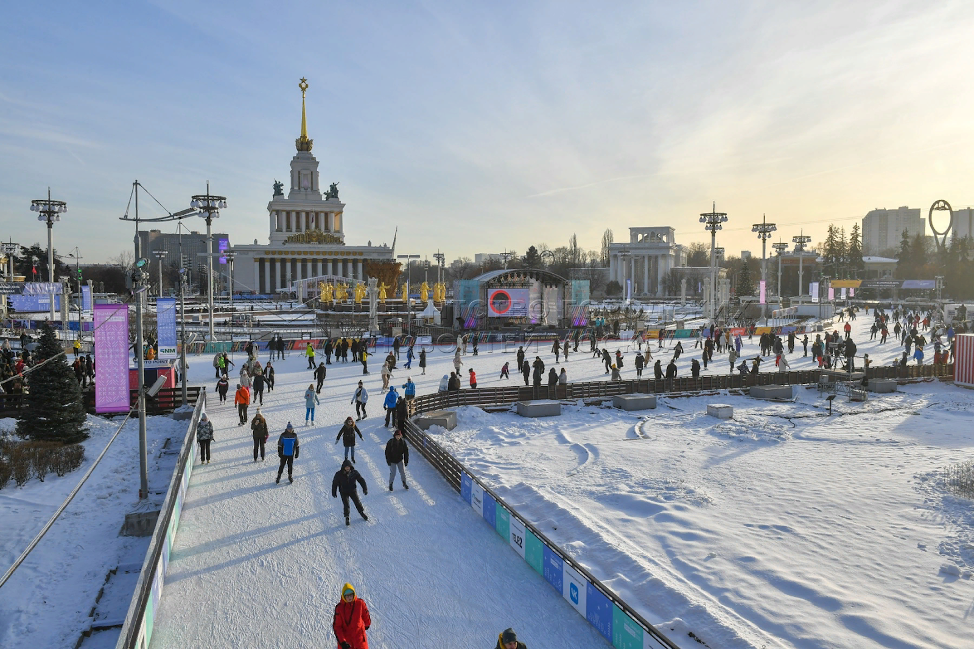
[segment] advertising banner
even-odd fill
[[[95,389],[96,413],[127,412],[130,407],[128,352],[129,346],[128,308],[124,305],[108,304],[94,306],[94,318],[95,368],[96,374]]]
[[[819,303],[819,290],[820,284],[817,282],[812,282],[809,286],[809,293],[811,297],[811,303]]]
[[[488,290],[488,317],[527,317],[530,294],[530,289],[507,289],[502,288]]]
[[[589,583],[586,585],[586,618],[590,624],[598,630],[607,640],[612,641],[613,604],[606,595]]]
[[[62,293],[62,283],[36,282],[25,282],[23,286],[23,293],[26,295],[46,295],[53,294],[58,295]]]
[[[218,250],[221,254],[226,252],[229,248],[229,243],[227,239],[220,239],[218,242]],[[227,258],[221,255],[219,258],[219,264],[225,265],[227,262]]]
[[[759,304],[766,304],[766,280],[759,280]]]
[[[461,491],[460,489],[461,498],[469,504],[471,504],[472,496],[472,479],[467,473],[463,472],[461,475]]]
[[[840,289],[840,298],[844,301],[847,297],[847,288],[844,287]]]
[[[848,294],[850,298],[854,297],[855,295],[855,289],[854,287],[850,287],[848,291]]]
[[[505,539],[509,539],[510,533],[510,514],[499,502],[496,505],[495,521],[494,528],[498,535]]]
[[[612,643],[617,648],[643,648],[643,628],[637,623],[626,613],[621,610],[617,605],[613,604],[613,636]]]
[[[490,494],[485,491],[483,493],[483,503],[482,516],[491,526],[493,528],[495,527],[497,502]]]
[[[484,489],[476,481],[472,481],[471,488],[471,508],[481,516],[483,516],[483,505]]]
[[[554,587],[557,592],[562,593],[563,589],[564,563],[561,557],[545,545],[543,552],[544,557],[543,572],[543,577]]]
[[[509,518],[509,537],[511,547],[525,560],[526,530],[523,524],[516,518]]]
[[[828,301],[831,301],[830,302],[835,300],[835,297],[834,288],[830,286],[828,290]]]
[[[14,311],[25,312],[44,312],[50,310],[50,295],[46,294],[42,295],[28,294],[22,295],[12,295],[8,296],[9,304]],[[55,310],[60,310],[60,295],[54,295]]]
[[[92,297],[91,286],[87,285],[82,285],[82,310],[86,312],[90,312],[92,308]]]
[[[564,562],[563,589],[563,596],[583,617],[587,617],[586,601],[587,595],[588,580],[584,577],[568,564]]]
[[[543,575],[543,569],[545,552],[548,548],[529,530],[525,530],[525,560],[539,575]]]
[[[157,324],[158,346],[158,359],[177,359],[176,311],[176,298],[158,298],[157,303]]]

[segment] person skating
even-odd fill
[[[331,356],[334,350],[334,346],[332,340],[328,339],[325,346],[324,351],[326,358],[326,364],[331,366]]]
[[[263,375],[267,386],[268,392],[272,392],[274,388],[275,371],[269,360],[264,368]]]
[[[427,365],[426,360],[426,353],[425,348],[421,348],[419,355],[419,366],[422,370],[421,374],[424,375],[426,374],[426,369]]]
[[[325,379],[327,371],[324,362],[320,362],[318,366],[314,372],[314,377],[317,381],[315,392],[319,395]]]
[[[409,456],[408,448],[401,429],[396,429],[393,436],[387,443],[385,447],[385,458],[390,469],[389,482],[389,491],[393,491],[393,486],[397,471],[399,472],[403,487],[408,490],[409,488],[405,478],[405,467],[408,466]]]
[[[345,518],[346,526],[350,525],[349,517],[350,513],[349,500],[353,502],[357,510],[364,520],[368,519],[357,493],[356,481],[362,486],[364,496],[368,494],[368,490],[365,480],[347,458],[343,463],[340,470],[334,475],[332,486],[332,494],[335,499],[340,492],[343,505],[343,513]]]
[[[386,362],[381,366],[380,375],[382,382],[382,390],[386,390],[389,388],[389,384],[392,374],[389,364]]]
[[[508,628],[499,634],[497,644],[494,649],[507,649],[511,650],[522,649],[527,649],[526,645],[518,640],[516,633],[512,628]]]
[[[475,371],[471,368],[472,369],[468,369],[469,381],[469,385],[471,389],[477,389],[477,379]]]
[[[203,412],[197,425],[197,432],[196,430],[197,439],[200,449],[200,456],[201,464],[208,464],[210,461],[210,444],[214,438],[213,431],[213,425],[209,420],[207,415]]]
[[[402,397],[398,397],[395,409],[395,428],[402,429],[406,428],[404,427],[409,415],[409,410],[406,402]]]
[[[265,378],[263,373],[258,373],[252,378],[253,398],[253,403],[255,404],[259,402],[262,406],[263,393],[265,384]]]
[[[502,367],[499,379],[510,378],[509,373],[509,362],[505,362],[505,363]]]
[[[239,425],[247,424],[248,419],[248,413],[247,413],[250,402],[250,393],[248,389],[238,384],[237,384],[235,396],[235,404],[238,409]]]
[[[407,382],[401,386],[404,390],[404,396],[408,406],[415,399],[416,393],[416,386],[411,377],[407,377]]]
[[[461,357],[461,353],[459,349],[457,349],[454,357],[453,364],[457,375],[461,374],[460,373],[460,368],[463,364]]]
[[[410,345],[407,350],[407,361],[403,368],[407,369],[411,369],[411,365],[414,358],[414,350],[413,345]]]
[[[366,632],[370,627],[371,621],[369,610],[364,600],[357,598],[354,588],[350,583],[345,583],[342,588],[341,601],[336,605],[333,623],[333,628],[338,644],[338,648],[369,648]]]
[[[363,349],[359,353],[360,357],[360,361],[362,365],[363,369],[363,375],[369,375],[367,361],[369,356],[367,350]]]
[[[356,420],[362,420],[367,417],[366,406],[369,396],[367,391],[364,386],[362,381],[360,380],[357,388],[350,403],[354,403],[356,410]]]
[[[216,385],[216,389],[218,393],[221,404],[227,401],[227,395],[229,388],[229,382],[227,376],[223,374],[220,378]]]
[[[561,348],[560,341],[556,338],[553,342],[551,351],[556,356],[555,362],[558,363],[560,362],[560,356]]]
[[[288,471],[288,478],[290,483],[293,483],[293,461],[299,457],[299,440],[291,422],[288,422],[285,430],[280,436],[278,442],[278,454],[280,459],[280,463],[275,483],[279,483],[286,464]]]
[[[311,343],[309,343],[306,349],[305,354],[308,360],[308,369],[315,370],[315,352],[313,347]]]
[[[638,353],[635,356],[634,363],[637,379],[641,378],[645,361],[642,354]]]
[[[347,462],[350,454],[352,463],[355,463],[354,452],[354,448],[356,443],[355,438],[356,433],[364,442],[364,439],[354,420],[349,416],[345,421],[336,438],[336,445],[341,438],[345,449],[345,453],[344,457]]]
[[[384,400],[383,405],[386,411],[385,422],[384,426],[389,428],[391,419],[394,426],[394,419],[396,406],[399,395],[395,387],[390,387],[388,392]]]
[[[254,462],[257,462],[259,453],[260,460],[265,460],[265,445],[269,435],[269,430],[265,417],[261,414],[261,410],[259,407],[254,417],[251,422],[252,435],[254,443]]]
[[[316,404],[320,404],[320,400],[317,395],[312,384],[310,384],[304,395],[306,403],[306,427],[308,424],[309,416],[311,425],[314,425],[315,409]]]

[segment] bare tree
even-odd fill
[[[602,235],[601,246],[601,264],[604,268],[609,266],[609,246],[614,242],[612,229],[606,229]]]

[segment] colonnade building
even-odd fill
[[[333,183],[322,195],[317,160],[312,153],[313,140],[307,137],[306,115],[304,96],[308,84],[302,78],[302,116],[301,135],[295,142],[297,151],[290,164],[290,186],[288,194],[284,195],[283,183],[274,182],[273,195],[267,206],[269,235],[268,244],[234,245],[234,291],[249,293],[272,294],[283,291],[294,291],[294,285],[301,280],[327,276],[365,282],[367,278],[366,263],[370,261],[394,261],[394,249],[386,245],[347,246],[345,242],[345,205],[338,198],[338,183]]]
[[[685,266],[687,257],[683,246],[675,243],[675,229],[671,227],[631,227],[629,242],[613,243],[609,245],[609,279],[617,281],[623,287],[623,295],[626,295],[626,280],[632,281],[632,295],[659,297],[666,295],[665,278],[671,269]]]

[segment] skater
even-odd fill
[[[383,405],[386,411],[385,422],[384,426],[388,428],[390,425],[390,420],[394,421],[395,410],[397,402],[399,396],[395,388],[396,387],[390,387],[388,392],[384,400]]]
[[[552,351],[556,358],[556,364],[560,362],[560,355],[561,347],[559,339],[554,339],[552,346]]]
[[[264,368],[263,375],[267,386],[268,392],[272,392],[274,388],[274,377],[275,373],[274,369],[269,361]]]
[[[477,379],[475,371],[471,368],[472,369],[468,369],[469,379],[469,384],[471,389],[477,389]]]
[[[340,430],[335,442],[338,443],[339,439],[342,439],[345,450],[345,460],[348,460],[350,455],[352,463],[355,463],[354,454],[354,448],[356,443],[355,438],[356,433],[364,442],[363,436],[351,416],[349,416]]]
[[[365,349],[361,349],[359,355],[360,353],[360,359],[363,369],[363,375],[367,375],[369,374],[367,365],[368,353]]]
[[[366,407],[368,399],[368,392],[364,387],[361,379],[350,403],[354,403],[356,408],[356,420],[361,420],[367,418]]]
[[[329,338],[326,343],[324,350],[326,357],[326,364],[331,366],[331,356],[334,350],[334,346],[332,340]]]
[[[315,352],[311,343],[310,342],[307,346],[305,354],[308,360],[308,369],[315,370]]]
[[[524,383],[525,387],[530,385],[530,379],[531,367],[529,363],[525,360],[521,365],[521,371],[523,375]]]
[[[568,362],[569,350],[569,342],[568,338],[565,339],[563,350],[563,355],[566,363]]]
[[[408,407],[406,402],[402,397],[398,397],[395,409],[395,429],[405,430],[405,424],[408,418]]]
[[[519,346],[518,350],[516,354],[517,363],[516,367],[519,371],[523,368],[525,357],[525,353],[523,349],[523,346]]]
[[[478,345],[479,335],[475,334],[472,341],[472,352],[473,356],[478,356]]]
[[[280,463],[276,481],[279,484],[285,465],[287,466],[289,483],[293,483],[293,461],[299,457],[299,440],[291,422],[288,422],[285,430],[280,436],[278,442],[278,454],[280,459]]]
[[[318,366],[315,370],[313,375],[317,382],[315,392],[319,395],[324,382],[326,376],[327,370],[324,362],[320,362]]]
[[[238,409],[239,425],[247,424],[248,419],[248,415],[247,413],[250,402],[250,393],[248,389],[237,384],[235,396],[235,403]]]
[[[509,379],[509,362],[505,362],[505,363],[502,367],[499,379],[503,379],[505,378]]]
[[[426,369],[427,365],[426,360],[426,353],[425,348],[421,348],[419,356],[419,366],[422,370],[421,374],[424,375],[426,374]]]
[[[320,404],[320,400],[317,395],[312,384],[310,384],[304,395],[306,403],[306,421],[305,425],[307,426],[308,424],[309,416],[311,425],[314,425],[315,409],[316,404]]]
[[[368,648],[368,642],[366,632],[372,624],[368,608],[365,601],[357,598],[353,586],[349,583],[344,583],[342,590],[341,601],[336,605],[333,626],[339,648]],[[348,510],[346,500],[346,515]],[[363,513],[363,518],[367,518]]]
[[[259,407],[251,423],[252,433],[254,444],[254,462],[258,461],[258,451],[261,461],[265,460],[265,444],[269,436],[268,426],[266,420],[262,414]]]
[[[200,456],[201,464],[208,464],[210,461],[210,444],[214,438],[213,431],[213,426],[204,412],[201,416],[197,426],[197,439],[200,449]]]
[[[259,401],[262,406],[262,401],[265,382],[264,374],[259,373],[254,376],[252,381],[253,395],[253,402],[255,405]]]
[[[332,491],[333,498],[337,498],[339,491],[341,495],[346,526],[350,525],[349,516],[350,512],[349,499],[351,499],[362,518],[369,521],[357,493],[356,481],[362,486],[364,495],[369,494],[365,480],[346,458],[343,463],[340,470],[333,476]]]
[[[412,405],[411,404],[415,398],[416,392],[416,386],[411,377],[407,377],[407,382],[401,386],[404,390],[404,395],[407,405]]]
[[[380,374],[382,381],[382,390],[386,390],[389,388],[389,384],[392,373],[391,372],[388,362],[382,364]]]
[[[516,633],[512,628],[508,628],[499,634],[497,645],[494,647],[497,649],[507,649],[511,650],[522,649],[527,649],[526,645],[518,640]]]
[[[403,368],[407,369],[411,369],[411,365],[414,358],[414,350],[413,345],[410,345],[407,350],[407,361]]]
[[[229,389],[229,384],[228,379],[226,375],[222,375],[217,383],[216,387],[221,403],[225,402],[227,398],[227,394]]]
[[[461,351],[458,349],[455,354],[453,362],[455,369],[456,374],[459,375],[460,373],[460,367],[463,363],[461,357]]]
[[[642,353],[637,353],[635,357],[634,364],[636,372],[637,379],[641,378],[644,365],[644,359]]]
[[[401,429],[396,429],[393,436],[387,443],[385,447],[385,458],[390,469],[389,482],[389,491],[393,491],[393,486],[397,471],[399,472],[403,487],[408,490],[409,488],[405,478],[405,466],[408,466],[409,455],[408,448]]]

